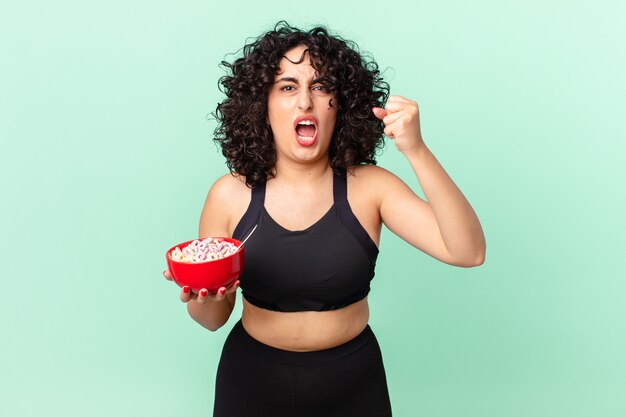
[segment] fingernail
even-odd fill
[[[208,292],[207,290],[201,290],[200,292],[200,296],[205,297],[207,296]]]
[[[220,291],[219,291],[221,295],[224,295],[226,291],[225,289],[220,289]]]
[[[164,269],[163,274],[165,277],[165,272],[166,272]]]
[[[186,294],[190,292],[190,287],[186,286],[183,287],[183,292]]]

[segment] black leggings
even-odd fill
[[[214,417],[331,417],[335,416],[388,417],[392,415],[390,402],[381,352],[377,341],[369,325],[355,338],[340,346],[319,351],[305,352],[296,352],[278,349],[261,343],[248,334],[239,320],[230,333],[224,345],[217,372]]]

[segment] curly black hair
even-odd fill
[[[214,139],[221,147],[230,172],[245,176],[247,186],[253,187],[275,176],[276,152],[271,128],[267,123],[268,92],[273,84],[283,55],[292,48],[301,45],[307,45],[312,67],[322,75],[324,86],[335,95],[328,105],[337,107],[337,119],[329,150],[330,165],[336,173],[360,164],[376,164],[375,157],[378,149],[383,149],[384,125],[371,111],[372,106],[384,107],[389,95],[389,85],[383,81],[377,64],[363,56],[355,43],[330,34],[324,26],[318,26],[305,32],[283,21],[279,21],[273,29],[243,47],[243,56],[232,63],[221,61],[229,74],[219,79],[220,90],[226,95],[226,99],[218,105],[213,115],[218,122]]]

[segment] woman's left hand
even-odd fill
[[[376,117],[382,120],[385,125],[384,133],[391,139],[394,139],[397,149],[403,153],[420,150],[424,145],[420,129],[419,110],[417,103],[400,96],[390,96],[385,109],[378,107],[373,107],[372,110]]]

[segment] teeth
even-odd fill
[[[312,121],[308,120],[304,120],[297,123],[300,125],[314,125],[314,123]]]

